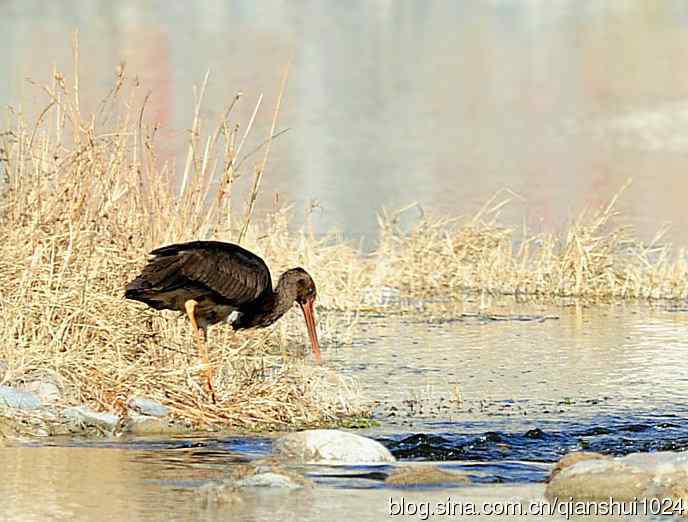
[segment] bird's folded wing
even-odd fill
[[[188,279],[202,284],[238,305],[254,300],[267,291],[272,291],[272,285],[269,271],[265,265],[235,252],[188,250],[179,253],[180,257],[178,265],[180,273]]]

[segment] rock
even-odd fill
[[[561,458],[553,468],[546,482],[550,482],[560,471],[581,461],[588,460],[598,460],[609,459],[610,457],[594,452],[581,451],[578,451],[567,454]]]
[[[545,496],[550,499],[558,498],[565,499],[571,498],[575,501],[594,501],[607,500],[612,496],[615,500],[631,502],[635,499],[660,499],[668,497],[678,500],[688,497],[688,453],[664,452],[632,454],[624,457],[612,458],[592,453],[582,452],[565,456],[554,468],[547,484]]]
[[[62,394],[60,389],[56,383],[46,380],[38,380],[24,383],[16,387],[21,391],[35,394],[42,402],[49,403],[59,401],[62,395]]]
[[[268,460],[262,460],[247,464],[233,466],[232,475],[233,483],[236,488],[242,488],[263,487],[289,489],[298,489],[312,486],[312,482],[300,474],[289,470],[280,465]]]
[[[237,482],[236,486],[240,488],[251,487],[265,487],[278,488],[295,489],[304,487],[304,484],[300,481],[293,480],[291,476],[272,472],[268,472],[264,473],[260,473],[245,478]]]
[[[431,465],[407,465],[395,469],[385,480],[385,484],[389,485],[404,486],[430,485],[435,484],[460,483],[470,483],[470,479],[466,476],[461,474],[447,471]]]
[[[607,500],[610,496],[620,501],[631,500],[635,498],[640,498],[651,482],[654,476],[650,473],[637,471],[612,459],[607,460],[584,460],[562,470],[547,484],[546,493],[547,498],[567,498],[572,497],[576,500],[592,501]]]
[[[359,465],[388,463],[395,462],[395,458],[383,445],[374,440],[351,433],[339,430],[321,429],[323,430],[308,430],[292,433],[277,439],[273,444],[273,455],[281,461],[302,464],[355,464]]]
[[[2,385],[4,386],[0,386],[0,405],[23,410],[33,410],[41,408],[42,404],[41,400],[33,393],[21,391],[11,387]]]
[[[166,417],[170,412],[169,408],[156,400],[138,396],[133,396],[127,400],[126,404],[129,409],[139,414],[154,417]]]
[[[114,431],[118,424],[119,419],[116,415],[109,413],[103,413],[97,412],[85,406],[68,407],[62,412],[62,416],[73,423],[91,427],[95,427],[110,431]]]
[[[180,421],[173,419],[169,419],[140,415],[131,415],[118,420],[117,430],[122,433],[126,433],[136,435],[155,435],[159,434],[172,435],[187,433],[191,431],[191,427]]]

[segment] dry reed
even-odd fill
[[[351,246],[287,233],[285,212],[271,216],[268,235],[250,221],[260,179],[255,182],[243,221],[232,222],[233,184],[258,148],[243,153],[259,103],[242,135],[231,117],[238,95],[215,128],[208,130],[200,115],[208,75],[196,93],[195,113],[179,188],[174,166],[156,158],[155,125],[146,124],[145,110],[148,99],[120,67],[113,87],[94,116],[83,116],[76,81],[70,84],[56,71],[51,84],[42,88],[48,102],[35,121],[30,121],[20,112],[10,109],[7,129],[1,137],[3,180],[0,191],[0,359],[8,367],[0,376],[0,383],[15,383],[48,372],[58,380],[68,403],[85,403],[98,410],[113,410],[132,394],[144,395],[165,402],[177,416],[192,421],[197,427],[224,426],[257,429],[335,422],[343,418],[365,414],[354,382],[331,371],[293,362],[296,350],[304,350],[303,326],[294,313],[274,329],[233,334],[226,328],[214,328],[210,336],[211,364],[216,368],[218,404],[210,404],[197,384],[203,369],[197,362],[187,322],[172,312],[158,313],[123,298],[123,288],[142,266],[147,251],[160,244],[199,238],[233,239],[242,234],[243,244],[266,257],[276,269],[312,263],[328,270],[336,260],[354,259]],[[346,338],[348,326],[333,316],[320,321],[323,343],[328,343],[337,332]],[[320,288],[323,295],[336,295],[337,280]],[[258,168],[265,169],[267,148]],[[266,145],[274,138],[274,124]]]
[[[685,249],[675,250],[671,244],[662,240],[669,228],[663,227],[648,244],[633,235],[631,227],[623,223],[616,209],[619,197],[627,187],[628,183],[604,206],[593,212],[583,210],[561,235],[551,233],[531,234],[499,225],[499,209],[511,201],[511,196],[491,198],[475,216],[467,219],[424,219],[408,232],[399,232],[396,216],[385,216],[381,221],[381,244],[376,252],[377,282],[393,287],[409,295],[428,298],[451,296],[467,292],[554,300],[563,297],[578,297],[598,299],[685,299],[688,295],[688,266]]]

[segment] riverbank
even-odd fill
[[[156,312],[122,298],[123,287],[143,265],[147,251],[162,244],[200,238],[236,241],[265,258],[274,275],[292,266],[303,266],[313,275],[318,287],[317,321],[327,365],[328,348],[356,339],[360,312],[402,312],[461,302],[468,294],[486,298],[502,295],[553,303],[564,297],[610,300],[683,299],[688,295],[688,265],[685,252],[663,242],[661,233],[650,243],[641,242],[615,211],[616,195],[601,209],[582,213],[564,233],[529,234],[499,222],[499,213],[512,197],[508,192],[491,198],[476,216],[452,219],[423,217],[407,228],[400,226],[399,213],[381,215],[378,247],[368,254],[335,233],[316,238],[308,229],[292,230],[289,209],[279,209],[260,222],[253,215],[254,202],[262,186],[271,138],[250,153],[242,152],[243,139],[229,108],[215,128],[202,121],[200,95],[183,169],[158,159],[157,126],[145,114],[146,98],[137,82],[122,70],[97,111],[87,115],[79,103],[78,84],[57,73],[43,91],[48,101],[35,120],[28,120],[18,111],[10,111],[8,125],[1,136],[3,178],[0,217],[0,384],[16,387],[48,378],[60,391],[61,406],[85,406],[97,412],[117,413],[132,395],[156,400],[170,408],[173,416],[199,429],[222,427],[256,430],[340,423],[366,416],[369,409],[357,394],[354,379],[299,363],[306,341],[302,321],[293,313],[269,329],[234,334],[225,327],[212,328],[208,345],[219,403],[211,404],[199,386],[204,369],[196,359],[188,322],[172,312]],[[252,190],[244,201],[231,188],[240,176],[252,177]]]

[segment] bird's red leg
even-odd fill
[[[206,388],[210,395],[214,404],[216,401],[214,391],[212,384],[212,368],[210,367],[206,342],[206,329],[199,327],[195,313],[198,302],[192,299],[185,302],[185,308],[193,328],[197,342],[199,357],[201,361],[206,367]]]

